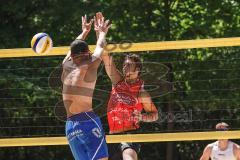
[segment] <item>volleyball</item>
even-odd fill
[[[51,37],[48,34],[44,33],[36,33],[38,34],[34,35],[31,41],[31,46],[34,52],[38,54],[46,54],[51,50],[53,45]]]

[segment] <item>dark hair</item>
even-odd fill
[[[142,68],[142,62],[139,56],[135,54],[127,54],[125,57],[124,61],[127,61],[125,60],[129,59],[133,60],[136,65],[136,68],[140,68],[139,69],[140,74],[139,72],[140,75]]]
[[[73,41],[70,46],[71,48],[71,53],[72,55],[76,55],[80,54],[84,52],[88,52],[89,50],[88,45],[85,41],[77,39]]]

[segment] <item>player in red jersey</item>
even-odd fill
[[[140,58],[135,54],[127,55],[124,60],[123,67],[123,74],[121,74],[114,64],[113,57],[107,53],[101,56],[104,63],[106,71],[112,83],[112,89],[110,97],[108,104],[108,109],[107,113],[109,126],[110,134],[124,133],[128,133],[133,132],[139,129],[139,122],[152,122],[158,120],[158,111],[156,107],[153,103],[150,96],[146,90],[144,90],[144,81],[140,77],[142,66]],[[119,144],[112,144],[108,146],[109,150],[109,159],[112,160],[122,159],[125,160],[137,160],[138,158],[137,154],[140,150],[140,145],[137,143],[129,143],[123,142]],[[97,21],[103,17],[101,13],[97,13],[95,19],[95,26]]]
[[[144,90],[144,81],[140,77],[141,70],[142,66],[141,62],[138,56],[133,54],[131,55],[126,55],[123,66],[123,75],[117,70],[112,58],[108,55],[101,56],[105,65],[106,71],[112,82],[112,90],[108,104],[108,109],[107,113],[109,126],[110,134],[120,133],[124,132],[129,134],[129,131],[134,131],[140,128],[139,122],[152,122],[158,120],[158,112],[156,107],[153,103],[150,96],[146,90]],[[137,160],[137,154],[140,150],[140,145],[136,143],[122,143],[118,145],[109,146],[109,151],[110,155],[109,159],[117,159],[112,157],[112,150],[116,150],[120,149],[123,160]]]

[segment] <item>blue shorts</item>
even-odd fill
[[[108,157],[108,151],[104,132],[99,117],[92,112],[83,112],[81,113],[73,116],[69,118],[68,119],[66,123],[66,135],[72,152],[75,159],[76,160],[97,160],[99,159]]]

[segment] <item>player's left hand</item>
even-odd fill
[[[141,112],[140,112],[136,110],[135,109],[132,115],[134,120],[134,121],[138,123],[142,121],[143,120],[143,116],[142,116]]]

